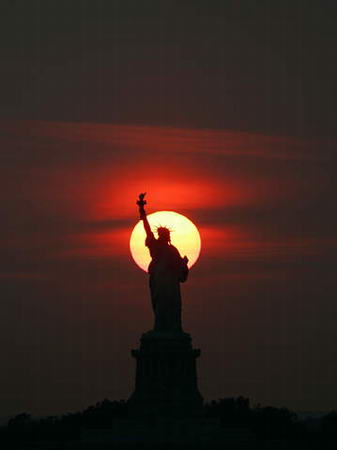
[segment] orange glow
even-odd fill
[[[156,227],[161,226],[165,226],[171,230],[171,242],[179,251],[182,257],[186,255],[189,259],[188,268],[192,267],[199,257],[201,246],[201,241],[199,232],[196,226],[189,219],[182,215],[172,211],[158,211],[147,216],[152,230],[155,234]],[[139,221],[133,229],[130,240],[130,248],[133,259],[140,268],[146,271],[151,260],[148,248],[144,245],[146,236],[142,221]]]
[[[212,179],[207,173],[202,173],[194,167],[194,173],[190,173],[173,164],[163,168],[150,161],[146,165],[141,163],[135,167],[132,163],[126,169],[121,169],[117,175],[113,176],[108,168],[106,176],[99,174],[95,188],[95,203],[91,204],[93,209],[91,213],[93,217],[110,218],[113,212],[114,217],[125,217],[129,218],[135,215],[135,193],[145,191],[151,196],[151,210],[179,210],[188,213],[188,210],[205,208],[205,199],[207,199],[207,208],[215,208],[221,206],[227,206],[238,205],[246,202],[250,191],[239,183],[241,182],[230,179],[222,180]],[[115,194],[122,191],[123,195]]]

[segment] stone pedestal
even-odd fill
[[[135,389],[128,402],[130,414],[136,416],[181,416],[196,415],[200,412],[203,401],[198,389],[197,383],[196,360],[201,350],[192,348],[190,335],[184,332],[170,333],[151,331],[142,335],[140,349],[130,351],[132,355],[136,360],[136,376]]]

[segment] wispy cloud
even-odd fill
[[[330,141],[301,139],[297,138],[278,136],[271,136],[255,133],[226,131],[205,129],[204,130],[164,127],[121,125],[86,123],[27,121],[3,122],[0,127],[4,130],[0,138],[9,146],[15,145],[17,153],[25,157],[23,148],[34,144],[34,153],[41,159],[48,154],[51,161],[71,162],[74,155],[94,161],[103,161],[107,158],[113,160],[116,152],[124,148],[131,154],[137,155],[142,154],[152,155],[161,152],[173,154],[201,154],[238,157],[242,156],[259,158],[310,161],[326,160],[331,154],[331,149],[336,143]],[[54,150],[59,150],[62,144],[73,143],[73,148],[67,146],[67,151],[57,157],[53,154]],[[87,143],[98,144],[98,148],[86,147]],[[6,151],[2,156],[10,158]]]

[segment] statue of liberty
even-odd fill
[[[161,226],[157,228],[158,238],[156,239],[150,227],[144,207],[146,203],[144,199],[146,193],[140,193],[138,202],[140,217],[143,223],[146,234],[145,244],[148,248],[152,259],[148,268],[152,307],[155,315],[154,331],[165,332],[182,332],[181,319],[181,300],[180,283],[186,281],[188,274],[188,257],[181,258],[178,249],[171,244],[170,231],[168,228]]]

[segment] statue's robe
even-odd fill
[[[145,244],[149,249],[152,260],[148,268],[152,305],[155,316],[155,322],[154,329],[157,331],[181,331],[181,303],[180,282],[184,282],[187,278],[188,274],[187,262],[180,256],[179,251],[172,245],[160,239],[156,239],[152,233],[146,239]]]

